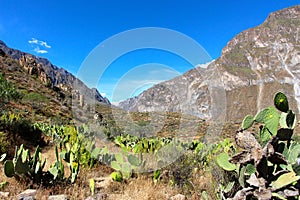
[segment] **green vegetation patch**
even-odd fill
[[[35,92],[31,92],[27,94],[22,98],[26,101],[31,102],[45,103],[49,102],[49,100],[45,95]]]

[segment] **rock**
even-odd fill
[[[96,194],[92,197],[93,196],[89,196],[88,198],[85,199],[88,200],[106,200],[108,196],[107,194],[103,193],[98,193],[100,194]]]
[[[7,198],[9,196],[9,192],[0,192],[0,200],[1,198],[2,197]]]
[[[49,200],[68,200],[68,196],[66,195],[51,195],[53,196],[49,196],[48,199]]]
[[[184,200],[187,198],[185,196],[181,194],[178,194],[170,198],[170,200]]]
[[[79,99],[80,103],[79,103],[81,107],[83,107],[85,103],[84,102],[84,96],[82,95],[80,95],[80,101]]]
[[[0,56],[4,57],[6,55],[4,51],[1,49],[0,50]]]
[[[37,191],[33,189],[28,189],[24,191],[17,196],[17,199],[20,200],[35,200],[35,196]]]
[[[95,188],[107,188],[112,182],[112,180],[110,176],[106,176],[108,177],[102,177],[93,179],[95,180]]]

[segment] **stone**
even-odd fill
[[[185,196],[181,194],[178,194],[170,198],[170,200],[184,200],[187,198]]]
[[[0,51],[0,56],[4,57],[6,54],[1,48]]]
[[[17,196],[17,199],[20,200],[35,200],[35,196],[37,191],[33,189],[28,189],[24,191]]]
[[[80,95],[80,101],[79,99],[80,103],[79,103],[82,108],[84,105],[84,96],[82,95]]]
[[[52,195],[48,197],[48,200],[68,200],[68,196],[66,195]]]
[[[2,197],[7,198],[9,196],[9,192],[0,192],[0,199]]]
[[[95,180],[95,188],[106,188],[111,184],[112,180],[110,176],[106,176],[108,177],[102,177],[93,179]]]
[[[92,198],[92,196],[87,197],[86,200],[106,200],[108,196],[107,194],[103,193],[98,193],[100,194],[95,194]]]

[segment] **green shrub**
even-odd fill
[[[35,92],[31,92],[29,93],[24,95],[23,100],[31,104],[31,105],[35,110],[36,108],[39,113],[42,113],[44,108],[43,109],[42,105],[49,102],[49,100],[45,95]]]
[[[113,181],[122,182],[123,178],[122,173],[118,171],[117,172],[113,172],[111,173],[111,177]]]
[[[31,102],[47,102],[49,101],[47,97],[45,95],[35,92],[31,92],[27,94],[22,98],[26,101]]]
[[[21,98],[22,98],[22,93],[16,90],[12,83],[8,82],[3,76],[4,75],[0,74],[0,102],[12,100],[17,100]]]
[[[18,114],[10,113],[5,113],[1,116],[0,121],[0,126],[1,124],[0,130],[4,131],[6,132],[8,137],[12,137],[12,138],[16,143],[17,141],[17,137],[21,137],[23,139],[27,141],[35,146],[40,145],[44,145],[45,143],[42,136],[42,132],[39,130],[34,129],[34,127],[30,120],[26,119],[25,119]]]

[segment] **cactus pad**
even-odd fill
[[[14,165],[12,161],[11,160],[7,160],[6,162],[5,160],[4,167],[4,172],[7,177],[12,177],[15,173],[14,169]]]
[[[245,130],[252,126],[254,122],[254,120],[253,116],[249,115],[247,115],[244,119],[242,123],[242,129]]]

